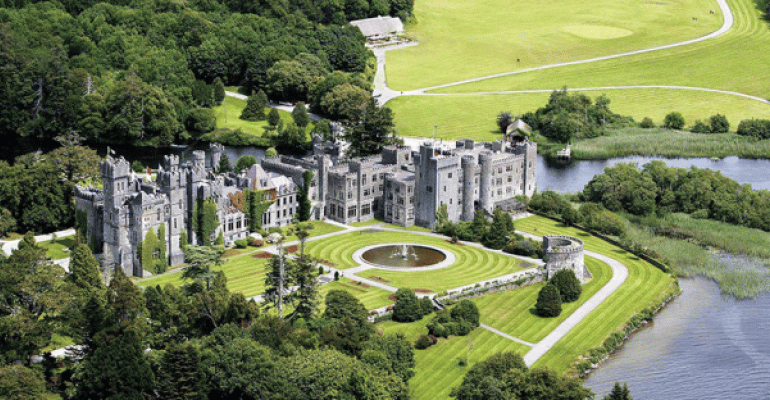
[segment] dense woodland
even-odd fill
[[[409,17],[412,0],[284,1],[199,1],[183,2],[146,0],[99,2],[33,2],[0,1],[0,81],[4,95],[0,100],[0,138],[8,144],[19,138],[51,139],[68,131],[77,131],[89,142],[137,143],[163,145],[198,136],[214,128],[212,109],[215,84],[240,86],[247,93],[265,92],[272,100],[311,101],[316,112],[323,111],[334,119],[350,115],[351,111],[343,106],[346,100],[370,95],[371,78],[365,75],[370,54],[358,29],[346,24],[349,20],[387,14]],[[368,102],[359,102],[364,111]]]

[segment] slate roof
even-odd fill
[[[403,32],[404,29],[403,24],[399,18],[386,16],[377,16],[379,17],[357,20],[351,21],[350,24],[359,28],[364,36],[369,38],[372,37],[384,36],[391,34]]]

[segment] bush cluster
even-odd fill
[[[427,326],[430,335],[437,337],[447,337],[454,335],[465,336],[479,325],[480,314],[476,305],[471,300],[461,300],[452,308],[451,312],[448,310],[441,310],[437,312],[435,317],[431,320]]]
[[[393,310],[393,320],[399,322],[412,322],[420,319],[424,316],[433,312],[433,304],[431,299],[427,297],[423,297],[422,299],[417,298],[416,294],[410,289],[406,288],[401,288],[396,291],[395,295],[396,299]]]
[[[755,137],[761,139],[765,139],[770,138],[770,120],[764,119],[749,119],[747,120],[742,120],[739,124],[737,130],[738,135]]]
[[[234,243],[237,249],[243,249],[247,248],[248,242],[247,244],[247,239],[241,239],[239,240],[235,240]]]
[[[569,303],[577,300],[582,292],[582,286],[572,270],[566,269],[561,269],[554,274],[549,280],[549,283],[554,285],[558,289],[562,303]]]
[[[633,123],[633,119],[611,112],[609,108],[610,100],[604,96],[599,96],[594,103],[589,96],[581,93],[569,94],[566,88],[552,92],[545,106],[533,112],[529,112],[523,115],[522,119],[534,129],[539,131],[543,136],[562,142],[568,142],[574,138],[588,138],[600,136],[607,126],[618,126]]]
[[[414,346],[416,349],[421,350],[425,349],[437,343],[437,339],[436,337],[431,335],[423,334],[415,341]]]
[[[534,258],[542,258],[543,256],[542,247],[540,242],[526,238],[519,234],[515,234],[503,250],[506,253],[524,256]]]
[[[562,303],[560,293],[557,287],[551,283],[547,283],[538,293],[538,296],[535,307],[536,312],[539,316],[546,317],[555,317],[559,315],[562,309],[561,305]]]

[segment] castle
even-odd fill
[[[548,279],[561,269],[568,269],[573,271],[576,277],[581,283],[585,283],[587,278],[591,277],[590,272],[585,268],[584,259],[584,245],[583,241],[575,237],[563,236],[543,236],[542,246],[543,250],[543,258],[545,262],[545,274]]]
[[[424,142],[416,153],[406,146],[386,146],[379,155],[364,158],[344,159],[338,144],[325,143],[315,136],[313,155],[301,158],[284,156],[263,160],[246,171],[224,174],[216,173],[223,149],[222,145],[211,145],[208,158],[204,151],[194,151],[191,162],[180,163],[178,156],[165,156],[154,181],[138,176],[131,171],[127,159],[108,156],[100,167],[103,189],[76,187],[76,209],[86,214],[88,240],[97,249],[102,249],[102,260],[132,275],[143,276],[138,247],[150,229],[156,231],[163,224],[165,251],[170,266],[185,262],[179,239],[185,230],[190,244],[197,244],[198,239],[193,233],[193,217],[197,202],[210,199],[216,204],[219,225],[212,234],[212,240],[221,233],[226,245],[249,235],[247,215],[236,200],[244,189],[260,190],[272,203],[262,215],[260,225],[264,228],[290,225],[299,207],[298,190],[303,183],[302,173],[309,169],[313,174],[308,195],[312,206],[312,217],[346,223],[366,221],[376,217],[401,226],[434,227],[436,211],[445,204],[450,221],[471,221],[477,211],[490,215],[495,208],[503,208],[518,195],[531,196],[535,190],[537,146],[515,132],[494,143],[477,143],[469,139],[456,141],[454,150],[441,149]]]

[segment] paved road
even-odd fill
[[[613,293],[624,283],[628,276],[628,270],[623,264],[618,261],[600,254],[589,251],[585,251],[585,255],[596,258],[608,264],[613,271],[613,275],[609,282],[582,305],[548,335],[542,340],[533,346],[531,350],[524,356],[524,360],[528,367],[532,365],[548,351],[573,328]],[[527,233],[519,232],[525,236],[542,241],[541,237],[533,235]]]
[[[666,89],[681,90],[698,91],[716,93],[741,97],[761,102],[766,104],[770,104],[770,100],[763,98],[738,92],[699,87],[668,85],[633,85],[629,86],[608,86],[596,87],[574,88],[566,89],[571,92],[599,91],[614,90],[654,89]],[[534,89],[530,90],[500,91],[474,92],[436,93],[403,94],[406,96],[413,95],[428,96],[456,96],[495,95],[518,94],[543,93],[551,93],[554,89]]]
[[[494,333],[498,335],[506,338],[512,341],[531,347],[535,346],[533,343],[527,342],[517,338],[511,336],[503,332],[482,323],[480,327]]]

